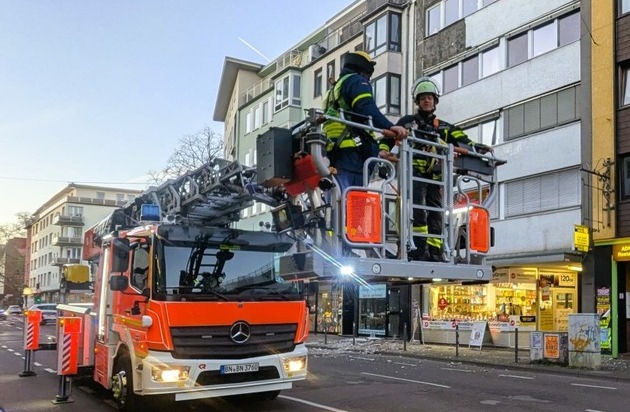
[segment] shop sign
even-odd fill
[[[506,332],[513,331],[514,329],[515,324],[513,324],[509,321],[501,322],[503,321],[489,321],[488,324],[489,329],[494,332]]]
[[[559,359],[560,355],[559,340],[559,334],[544,334],[544,358]]]
[[[468,331],[472,330],[474,322],[470,322],[444,321],[432,321],[424,320],[422,323],[424,329],[454,330],[457,324],[459,327],[459,331]]]
[[[536,272],[528,272],[523,270],[513,269],[510,272],[510,283],[536,283]]]
[[[620,244],[616,245],[613,245],[613,259],[616,261],[630,261],[630,244]]]
[[[361,285],[359,288],[359,298],[362,299],[386,298],[386,284],[371,284],[369,285]]]
[[[500,269],[494,271],[492,277],[492,282],[495,283],[505,283],[509,282],[509,273],[508,269]]]
[[[556,274],[558,286],[563,287],[574,287],[575,285],[576,276],[575,273],[561,273],[557,275]]]
[[[589,252],[589,228],[586,226],[578,225],[574,225],[574,250],[582,252]]]

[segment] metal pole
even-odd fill
[[[456,357],[460,356],[459,355],[459,326],[457,322],[455,326],[456,340],[455,344],[456,346]]]
[[[403,350],[406,351],[407,349],[407,324],[408,323],[404,322],[403,335]]]
[[[32,354],[32,350],[26,349],[24,351],[24,371],[18,374],[19,377],[23,377],[36,376],[36,374],[32,369],[31,371],[32,357],[31,359]]]
[[[515,329],[515,363],[518,363],[519,342],[518,341],[518,326],[516,326]]]
[[[327,335],[328,323],[326,317],[324,317],[324,344],[327,344]]]

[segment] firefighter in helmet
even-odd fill
[[[436,134],[442,142],[456,146],[461,143],[474,147],[481,152],[486,152],[492,150],[488,146],[473,142],[461,129],[438,118],[435,114],[440,95],[436,81],[429,77],[420,77],[414,84],[412,90],[412,97],[418,110],[415,114],[403,116],[397,123],[398,125]],[[443,215],[438,211],[413,208],[413,228],[415,233],[441,235]],[[409,253],[410,258],[415,260],[444,261],[442,242],[442,238],[421,236],[413,240],[418,249]],[[442,208],[442,194],[440,184],[413,181],[413,203],[430,207]],[[441,167],[436,164],[435,158],[419,156],[413,160],[414,175],[432,180],[442,181]],[[425,139],[428,137],[418,136]]]
[[[395,125],[386,118],[379,110],[374,100],[372,87],[369,80],[374,71],[375,63],[368,54],[362,51],[357,51],[346,55],[343,67],[339,77],[324,99],[324,110],[327,115],[338,117],[343,109],[345,119],[366,125],[371,117],[373,126],[384,129],[388,129],[395,133],[397,141],[407,136],[407,131],[404,127]],[[381,150],[389,150],[388,145],[379,145],[373,133],[362,129],[354,128],[333,120],[327,120],[322,127],[328,139],[327,154],[332,166],[336,169],[336,177],[340,190],[350,186],[363,186],[363,164],[367,158],[378,156]]]

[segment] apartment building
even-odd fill
[[[36,295],[44,302],[60,302],[60,282],[63,265],[84,263],[82,257],[83,234],[86,229],[94,225],[111,213],[115,208],[124,205],[142,192],[142,191],[77,184],[69,184],[51,198],[35,211],[27,227],[27,245],[25,271],[25,283],[33,293],[26,304],[32,304]],[[81,299],[86,297],[78,296],[71,296],[67,299]]]
[[[0,252],[0,308],[5,308],[10,305],[22,305],[22,288],[24,281],[24,266],[26,250],[26,238],[20,237],[14,237],[8,240]]]
[[[464,295],[481,297],[476,305],[468,304],[444,313],[431,301],[427,310],[436,316],[456,316],[466,319],[516,320],[528,328],[546,331],[567,330],[568,314],[579,311],[578,286],[581,282],[582,254],[574,251],[574,226],[583,224],[582,196],[581,109],[581,19],[580,2],[573,0],[553,0],[542,2],[522,0],[435,0],[424,2],[418,13],[416,56],[418,75],[431,76],[443,86],[437,116],[457,124],[473,139],[494,146],[496,157],[507,159],[508,164],[499,168],[500,196],[491,211],[496,237],[490,260],[496,268],[493,281],[486,287],[459,291]],[[429,297],[452,293],[452,289],[432,290]]]

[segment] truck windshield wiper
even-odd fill
[[[230,298],[218,292],[214,291],[210,289],[204,289],[200,287],[192,287],[185,285],[179,285],[179,294],[184,295],[188,294],[192,295],[209,294],[219,298],[225,301],[230,301]]]

